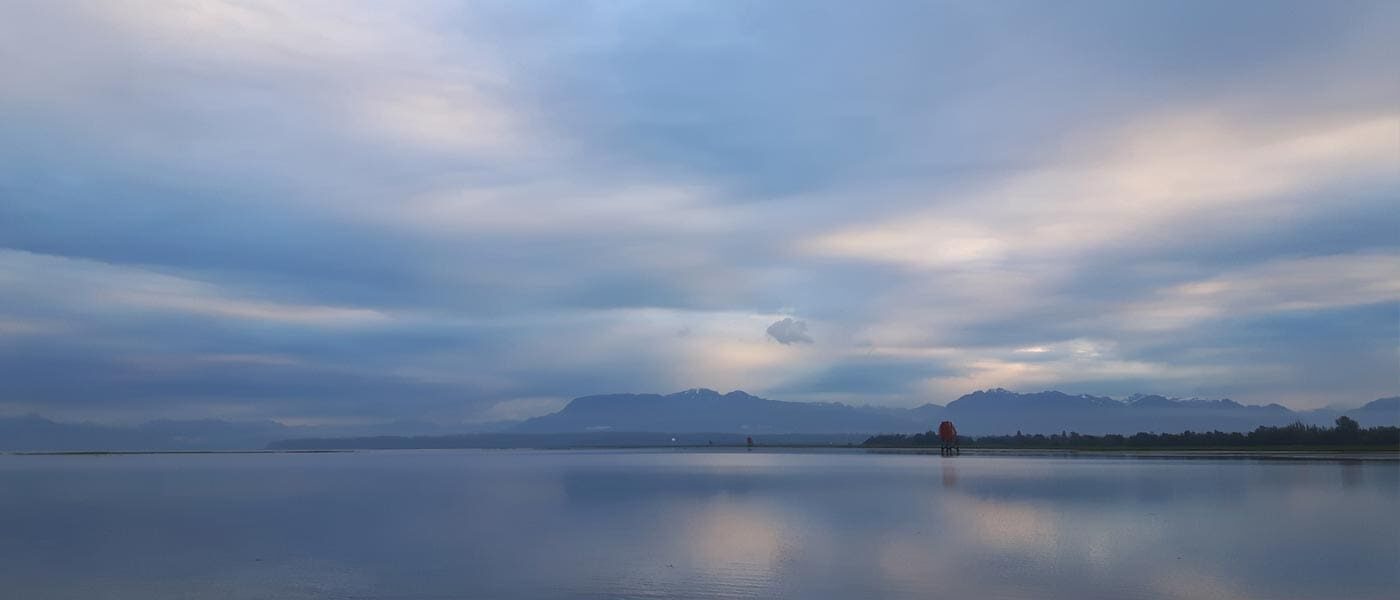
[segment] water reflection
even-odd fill
[[[944,457],[941,463],[942,483],[945,488],[951,488],[957,485],[957,475],[956,466],[951,458]]]
[[[933,595],[1009,598],[1387,597],[1400,584],[1393,565],[1400,563],[1400,472],[1393,463],[1083,459],[968,456],[948,457],[826,453],[539,452],[396,452],[326,455],[63,457],[0,457],[0,589],[15,598],[464,598],[921,598]]]
[[[1363,463],[1359,461],[1344,461],[1339,463],[1340,474],[1343,485],[1348,488],[1360,488],[1364,483],[1364,476],[1366,469],[1363,468]]]

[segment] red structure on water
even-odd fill
[[[960,448],[958,445],[958,437],[956,428],[951,421],[942,421],[939,426],[938,433],[940,440],[941,453],[946,454],[960,454]]]

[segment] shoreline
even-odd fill
[[[929,455],[940,454],[938,447],[875,447],[820,445],[756,445],[752,447],[728,445],[650,445],[642,446],[510,447],[490,448],[374,448],[222,450],[124,451],[7,451],[0,454],[12,456],[70,456],[211,455],[285,454],[343,454],[369,452],[508,451],[568,452],[583,451],[653,451],[657,450],[731,452],[795,451],[882,454]],[[1161,459],[1237,459],[1400,462],[1400,448],[1351,447],[1347,448],[1305,447],[1271,448],[1028,448],[1003,448],[978,447],[962,449],[960,456],[1005,457],[1079,457]]]
[[[246,450],[117,450],[110,451],[96,450],[49,451],[3,451],[0,455],[29,456],[110,456],[133,455],[207,455],[230,454],[301,454],[346,453],[355,452],[355,449],[307,449],[285,450],[250,449]]]

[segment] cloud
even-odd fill
[[[1184,328],[1206,321],[1276,312],[1315,311],[1370,304],[1400,304],[1400,254],[1384,253],[1368,253],[1279,260],[1163,289],[1153,299],[1122,306],[1120,317],[1127,329],[1150,331]]]
[[[148,312],[178,312],[221,318],[328,327],[373,325],[389,321],[391,316],[373,309],[269,300],[199,281],[131,267],[114,266],[96,262],[0,249],[0,285],[16,290],[20,294],[59,302],[76,310]]]
[[[766,329],[767,336],[784,345],[799,344],[810,344],[815,341],[807,334],[808,327],[806,322],[788,317],[770,324]]]
[[[1396,394],[1395,326],[1400,89],[1386,76],[1400,48],[1395,2],[1158,4],[994,5],[968,10],[914,3],[868,10],[822,0],[796,13],[781,5],[486,4],[187,0],[154,9],[140,2],[72,4],[19,0],[0,3],[0,364],[0,410],[125,420],[203,414],[310,421],[421,418],[457,423],[527,415],[579,394],[703,387],[757,391],[785,399],[910,404],[946,401],[978,386],[1067,386],[1069,392],[1210,394],[1303,407]]]
[[[909,359],[885,356],[862,355],[842,357],[812,373],[806,373],[773,389],[772,392],[782,394],[809,394],[815,396],[839,396],[868,399],[884,396],[916,396],[922,383],[936,377],[946,377],[955,374],[946,365],[937,360],[915,358]]]
[[[1309,207],[1278,202],[1281,197],[1337,186],[1398,185],[1400,177],[1394,168],[1400,124],[1400,114],[1369,116],[1346,122],[1260,133],[1207,118],[1151,119],[1112,136],[1118,140],[1088,155],[1066,157],[1069,162],[996,181],[982,191],[944,199],[935,210],[882,223],[851,228],[807,240],[802,246],[813,253],[930,268],[970,268],[1053,257],[1077,257],[1143,232],[1181,230],[1197,223],[1248,214],[1254,219],[1238,221],[1239,230],[1294,217]]]

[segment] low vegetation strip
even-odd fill
[[[1361,428],[1356,421],[1344,416],[1337,419],[1335,427],[1318,427],[1300,423],[1278,427],[1261,426],[1251,432],[1185,431],[1178,433],[1152,433],[1088,435],[1070,431],[1053,434],[1023,434],[991,436],[959,436],[959,444],[966,448],[1083,449],[1232,449],[1266,448],[1289,449],[1311,448],[1385,450],[1400,451],[1400,427],[1388,426]],[[939,436],[931,430],[924,433],[875,435],[865,440],[861,446],[869,448],[912,448],[939,447]]]

